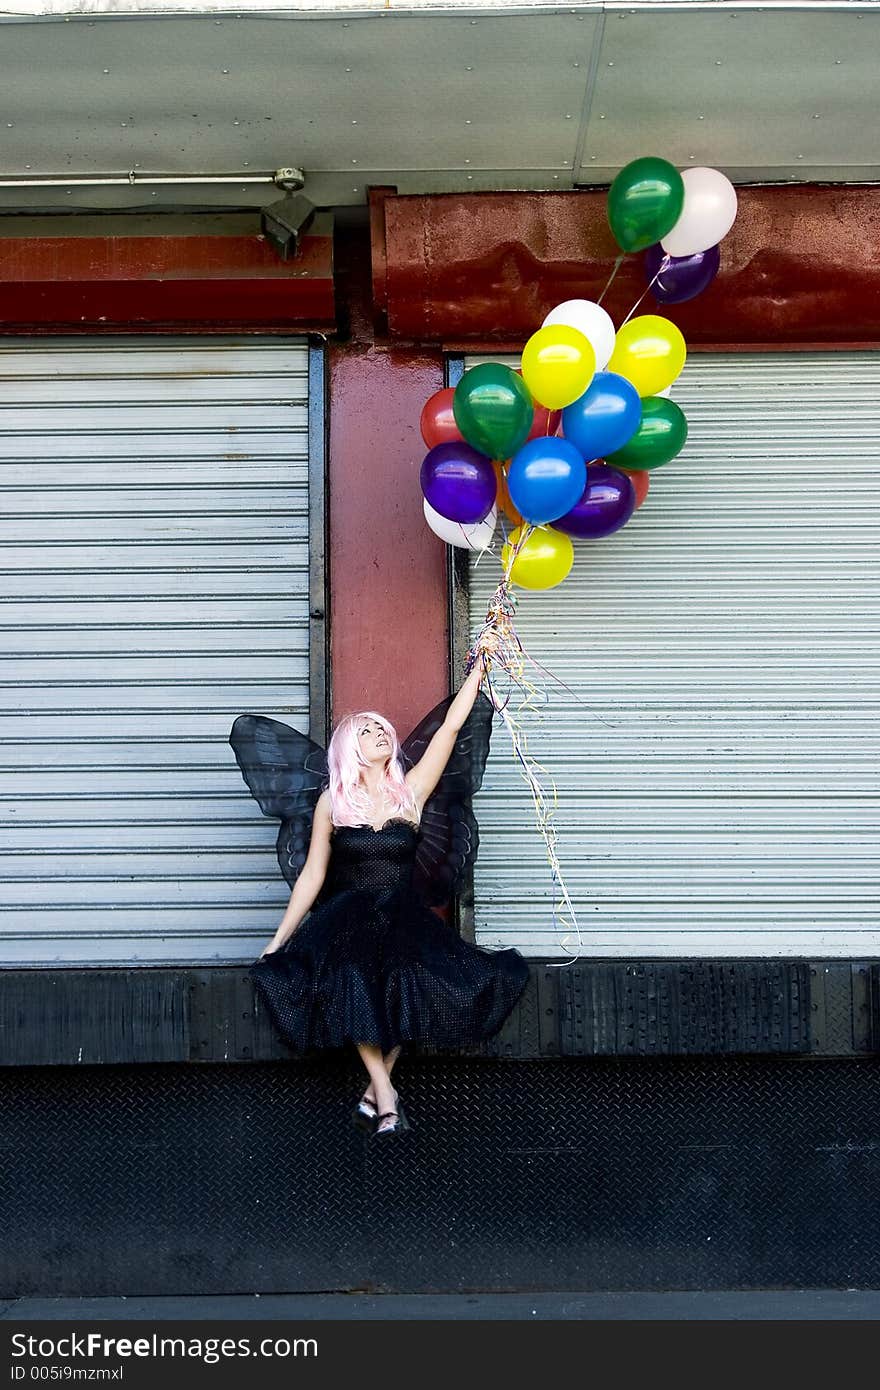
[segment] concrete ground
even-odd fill
[[[257,1294],[186,1297],[129,1296],[101,1298],[0,1298],[0,1320],[19,1322],[55,1320],[142,1320],[156,1322],[179,1320],[237,1320],[301,1322],[312,1320],[695,1320],[875,1320],[880,1319],[880,1290],[770,1290],[766,1291],[550,1293],[375,1294],[369,1293]]]

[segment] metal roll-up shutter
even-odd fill
[[[155,340],[0,343],[0,463],[2,551],[0,717],[2,960],[5,964],[180,962],[251,959],[273,931],[288,896],[274,854],[276,823],[265,820],[244,785],[228,741],[231,722],[242,711],[263,712],[309,731],[308,350],[304,342]]]
[[[577,912],[586,954],[634,956],[795,955],[874,955],[880,946],[878,919],[880,540],[880,353],[692,355],[672,393],[689,419],[690,437],[682,456],[652,474],[649,499],[623,530],[598,542],[575,541],[575,566],[560,586],[542,593],[519,590],[518,629],[529,652],[575,692],[543,679],[548,697],[543,720],[524,720],[530,753],[551,772],[558,792],[558,855]],[[535,955],[565,956],[562,927],[553,927],[551,873],[526,786],[518,775],[506,732],[497,718],[491,754],[477,809],[483,834],[475,879],[475,928],[484,945],[516,945]],[[470,622],[473,635],[501,571],[495,556],[469,564]]]

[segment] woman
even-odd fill
[[[459,691],[436,706],[401,746],[393,726],[374,710],[349,716],[336,727],[326,753],[299,731],[255,715],[237,718],[230,739],[247,783],[267,814],[282,817],[278,859],[293,889],[281,923],[250,972],[280,1035],[296,1051],[356,1045],[370,1081],[353,1114],[354,1123],[379,1139],[398,1135],[410,1126],[390,1076],[404,1042],[417,1041],[452,1047],[492,1036],[512,1008],[529,978],[526,962],[516,950],[489,951],[465,941],[430,909],[456,892],[476,855],[479,831],[469,802],[480,785],[488,751],[493,706],[479,689],[496,641],[490,633],[475,653],[473,668]]]

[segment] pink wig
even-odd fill
[[[363,721],[372,720],[384,730],[388,738],[391,751],[378,790],[388,798],[390,808],[386,820],[398,814],[414,820],[419,807],[405,780],[404,768],[399,755],[399,743],[395,729],[386,719],[374,711],[363,711],[342,719],[333,733],[328,747],[329,787],[332,820],[335,825],[355,826],[369,823],[375,813],[360,777],[361,769],[369,766],[359,747],[358,732]]]

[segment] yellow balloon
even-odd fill
[[[673,383],[683,369],[687,354],[684,337],[676,325],[666,318],[656,315],[644,315],[632,319],[621,327],[616,336],[614,349],[606,370],[623,376],[633,384],[641,397],[655,395]]]
[[[514,560],[510,575],[511,581],[526,589],[539,590],[555,587],[565,579],[572,567],[574,556],[573,544],[569,536],[550,527],[537,527],[529,534]],[[523,528],[518,527],[510,532],[508,540],[502,548],[501,564],[506,572],[511,550],[519,541]]]
[[[578,330],[568,325],[556,324],[541,327],[527,341],[522,356],[522,376],[534,399],[542,405],[551,409],[559,409],[574,402],[585,392],[595,373],[596,361],[594,348],[588,338]]]

